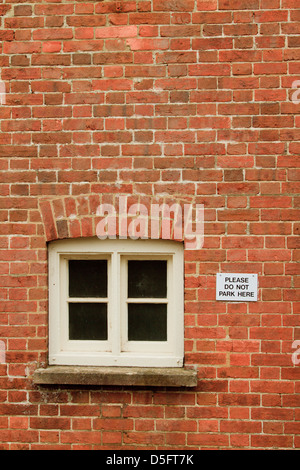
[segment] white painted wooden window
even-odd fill
[[[184,318],[183,295],[184,282],[183,261],[183,247],[181,243],[162,240],[100,240],[96,238],[56,241],[49,244],[49,363],[58,365],[101,366],[172,367],[181,367],[183,363]]]

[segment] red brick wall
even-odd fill
[[[0,0],[1,78],[7,87],[6,104],[0,106],[0,170],[1,186],[0,209],[0,339],[5,342],[6,361],[0,365],[0,449],[185,448],[300,448],[299,380],[300,366],[292,363],[293,341],[300,340],[299,224],[300,131],[299,106],[294,101],[293,82],[300,79],[300,6],[298,0],[212,0],[34,1]],[[95,208],[100,197],[110,199],[117,194],[182,198],[196,196],[197,202],[205,205],[205,244],[202,250],[186,252],[185,307],[185,362],[198,368],[198,389],[180,390],[121,388],[41,388],[31,383],[34,370],[47,364],[48,320],[47,299],[47,239],[95,235]],[[251,272],[259,274],[259,301],[246,303],[215,302],[215,285],[217,272]],[[78,217],[69,219],[71,208]]]

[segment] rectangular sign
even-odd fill
[[[217,273],[216,288],[216,300],[231,301],[257,301],[258,291],[258,274],[232,273]]]

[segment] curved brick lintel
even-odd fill
[[[45,237],[47,242],[61,239],[87,237],[92,237],[97,235],[97,225],[102,218],[97,214],[97,210],[101,204],[111,204],[114,208],[117,215],[119,210],[119,198],[122,195],[110,194],[91,194],[82,196],[67,196],[62,198],[44,199],[40,201],[40,209],[44,226]],[[181,198],[166,196],[159,196],[127,195],[127,207],[137,204],[142,204],[146,207],[150,218],[152,204],[167,204],[171,207],[174,204],[179,204],[183,210],[183,204],[195,204],[195,199],[192,197]],[[174,235],[174,215],[171,210],[170,217],[172,223],[170,231],[170,239],[179,241],[183,241],[184,237],[177,239]],[[119,236],[119,225],[117,220],[116,227],[117,231],[115,236]],[[149,221],[149,239],[150,237],[150,219]],[[128,223],[130,222],[130,218],[128,218]]]

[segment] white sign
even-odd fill
[[[231,301],[257,301],[258,285],[258,278],[257,274],[249,274],[241,273],[243,274],[231,273],[217,273],[216,290],[216,300]]]

